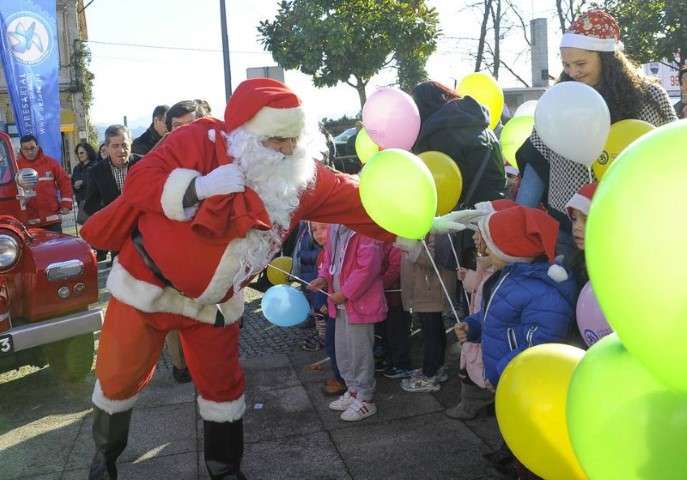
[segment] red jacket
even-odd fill
[[[215,323],[218,303],[226,323],[234,321],[242,314],[243,306],[242,295],[233,296],[233,277],[245,269],[247,284],[251,272],[259,272],[271,258],[264,258],[264,265],[243,265],[243,252],[252,247],[243,240],[259,231],[269,231],[272,225],[260,197],[248,188],[242,193],[208,198],[201,202],[197,211],[189,219],[182,207],[183,196],[192,179],[232,160],[227,155],[223,137],[217,133],[223,129],[223,122],[210,118],[204,118],[176,130],[132,168],[128,175],[123,193],[112,203],[92,216],[81,231],[82,237],[96,248],[118,250],[119,254],[106,284],[114,297],[142,311],[176,313],[208,323]],[[278,232],[272,254],[279,250],[283,238],[303,219],[332,223],[345,223],[357,230],[387,241],[393,240],[394,236],[376,226],[362,208],[355,180],[348,176],[338,174],[320,165],[316,172],[316,181],[302,193],[299,207],[292,213],[290,229]],[[177,289],[166,287],[144,263],[131,238],[131,231],[136,226],[140,232],[145,250],[163,274]]]
[[[19,169],[26,168],[31,168],[37,171],[39,179],[35,197],[29,200],[27,207],[27,223],[32,226],[46,226],[62,222],[59,214],[60,208],[72,209],[73,203],[73,193],[70,178],[57,160],[44,154],[40,147],[37,156],[34,160],[27,160],[21,152],[17,161]]]

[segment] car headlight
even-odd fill
[[[18,259],[19,253],[19,244],[12,236],[5,234],[0,234],[0,269],[5,269],[14,265]]]

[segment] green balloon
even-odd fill
[[[363,168],[360,175],[360,196],[365,210],[375,222],[383,228],[399,236],[414,239],[423,239],[430,229],[437,206],[437,194],[435,184],[431,173],[423,161],[413,154],[401,149],[388,149],[374,155]]]
[[[687,190],[687,121],[677,121],[659,128],[641,137],[620,154],[605,175],[593,199],[586,228],[585,251],[591,282],[605,316],[624,344],[651,372],[671,387],[687,392],[687,256],[687,222],[680,212]]]
[[[502,153],[505,160],[513,166],[517,168],[516,153],[531,134],[534,127],[534,117],[530,116],[519,116],[511,119],[506,123],[501,132],[500,139]]]
[[[613,480],[642,479],[681,480],[687,477],[687,394],[672,391],[659,381],[634,357],[627,351],[616,335],[612,333],[591,347],[575,370],[569,389],[567,403],[567,420],[569,433],[575,453],[590,480]]]
[[[379,146],[372,141],[367,132],[363,127],[356,135],[355,145],[355,149],[356,153],[362,164],[364,164],[375,154],[380,150]]]

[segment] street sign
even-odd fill
[[[247,79],[256,78],[269,78],[277,80],[284,82],[284,71],[282,67],[276,66],[266,66],[264,67],[257,67],[247,68]]]
[[[661,84],[671,97],[680,97],[680,88],[677,68],[669,66],[668,62],[652,62],[647,64],[642,65],[644,72],[648,75],[656,77],[660,80]]]

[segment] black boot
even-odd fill
[[[234,422],[218,422],[204,421],[204,453],[207,470],[212,480],[245,480],[246,478],[240,470],[240,465],[243,454],[243,425],[241,419]]]
[[[93,436],[95,444],[96,452],[91,464],[89,476],[89,480],[116,480],[117,476],[116,461],[118,457],[126,447],[132,410],[113,414],[111,415],[100,409],[94,406],[93,429]]]

